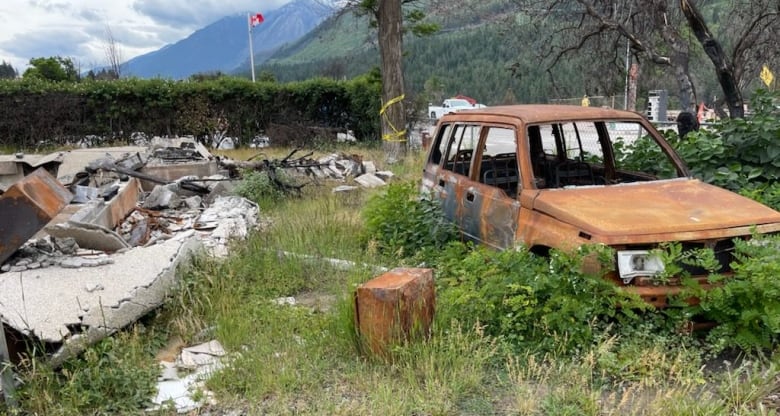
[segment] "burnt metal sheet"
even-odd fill
[[[755,201],[724,189],[707,184],[695,179],[680,178],[666,181],[638,182],[621,185],[558,189],[541,191],[534,203],[534,209],[591,233],[605,236],[675,233],[711,230],[780,222],[780,213]]]
[[[435,293],[432,269],[416,268],[395,268],[359,286],[356,292],[356,325],[369,351],[379,356],[386,356],[390,346],[417,339],[423,339],[429,336],[435,308]]]
[[[69,203],[73,196],[60,182],[43,168],[39,168],[23,178],[9,188],[0,198],[0,264],[6,260],[31,237],[48,223]]]

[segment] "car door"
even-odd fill
[[[470,176],[474,150],[479,139],[479,126],[471,124],[454,123],[450,125],[442,126],[435,140],[423,177],[424,187],[432,189],[432,197],[440,200],[445,217],[462,229],[463,209],[462,198]]]
[[[517,154],[517,142],[514,128],[505,126],[485,125],[480,128],[480,143],[474,150],[471,173],[465,180],[465,188],[460,201],[461,210],[460,223],[464,235],[471,239],[496,248],[508,248],[514,246],[520,204],[517,198],[521,187],[521,180]]]

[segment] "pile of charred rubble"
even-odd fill
[[[310,153],[297,158],[298,149],[282,159],[254,159],[239,161],[215,156],[195,140],[155,138],[148,147],[83,149],[43,156],[21,154],[0,156],[0,316],[13,354],[15,344],[20,350],[29,338],[45,342],[55,363],[81,351],[85,347],[133,322],[161,304],[175,280],[177,266],[199,250],[218,256],[227,255],[230,240],[242,238],[263,223],[256,203],[235,195],[234,188],[247,170],[266,172],[273,183],[285,192],[300,192],[302,187],[311,184],[336,184],[334,192],[384,185],[393,173],[377,171],[373,163],[363,161],[357,156],[338,154],[312,160]]]

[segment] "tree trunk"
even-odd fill
[[[379,0],[379,6],[377,12],[379,51],[381,58],[382,98],[384,113],[381,117],[381,126],[383,145],[387,162],[394,163],[402,159],[406,152],[406,126],[403,96],[404,92],[404,82],[402,66],[402,15],[401,0]]]
[[[693,3],[688,0],[681,0],[680,5],[681,9],[687,20],[690,28],[715,67],[718,80],[724,93],[724,97],[728,107],[731,118],[744,118],[743,99],[736,80],[734,76],[733,66],[724,52],[720,44],[714,37],[708,28],[703,17]]]
[[[689,63],[690,59],[688,45],[681,37],[676,28],[669,25],[666,17],[667,13],[665,12],[656,14],[656,23],[661,29],[660,34],[671,50],[671,56],[670,63],[673,69],[678,86],[678,94],[680,105],[682,111],[695,111],[696,101],[694,89],[689,72]]]

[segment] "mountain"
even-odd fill
[[[243,65],[248,69],[249,53],[249,44],[247,30],[247,14],[240,14],[225,17],[195,32],[186,38],[155,51],[134,58],[123,64],[123,75],[145,78],[159,77],[163,78],[182,79],[194,74],[219,71],[226,73],[234,71]],[[266,21],[252,29],[252,39],[256,65],[262,62],[281,46],[294,41],[305,35],[336,11],[335,7],[319,0],[296,0],[277,9],[263,14]]]
[[[441,103],[441,98],[464,94],[475,97],[481,102],[492,105],[511,102],[539,102],[544,98],[545,88],[539,81],[530,83],[513,76],[509,69],[514,61],[526,57],[517,53],[528,48],[519,48],[506,36],[510,27],[515,16],[513,0],[464,0],[460,2],[430,2],[434,6],[423,9],[427,19],[440,25],[441,30],[431,36],[419,38],[408,32],[404,37],[404,67],[407,99],[425,95],[421,100]],[[281,83],[322,76],[338,79],[351,78],[379,66],[379,55],[376,43],[376,30],[372,29],[367,17],[346,13],[342,13],[330,17],[309,33],[298,40],[279,48],[274,55],[257,68],[261,71],[270,71]],[[533,78],[544,79],[543,67],[538,66],[533,69]]]

